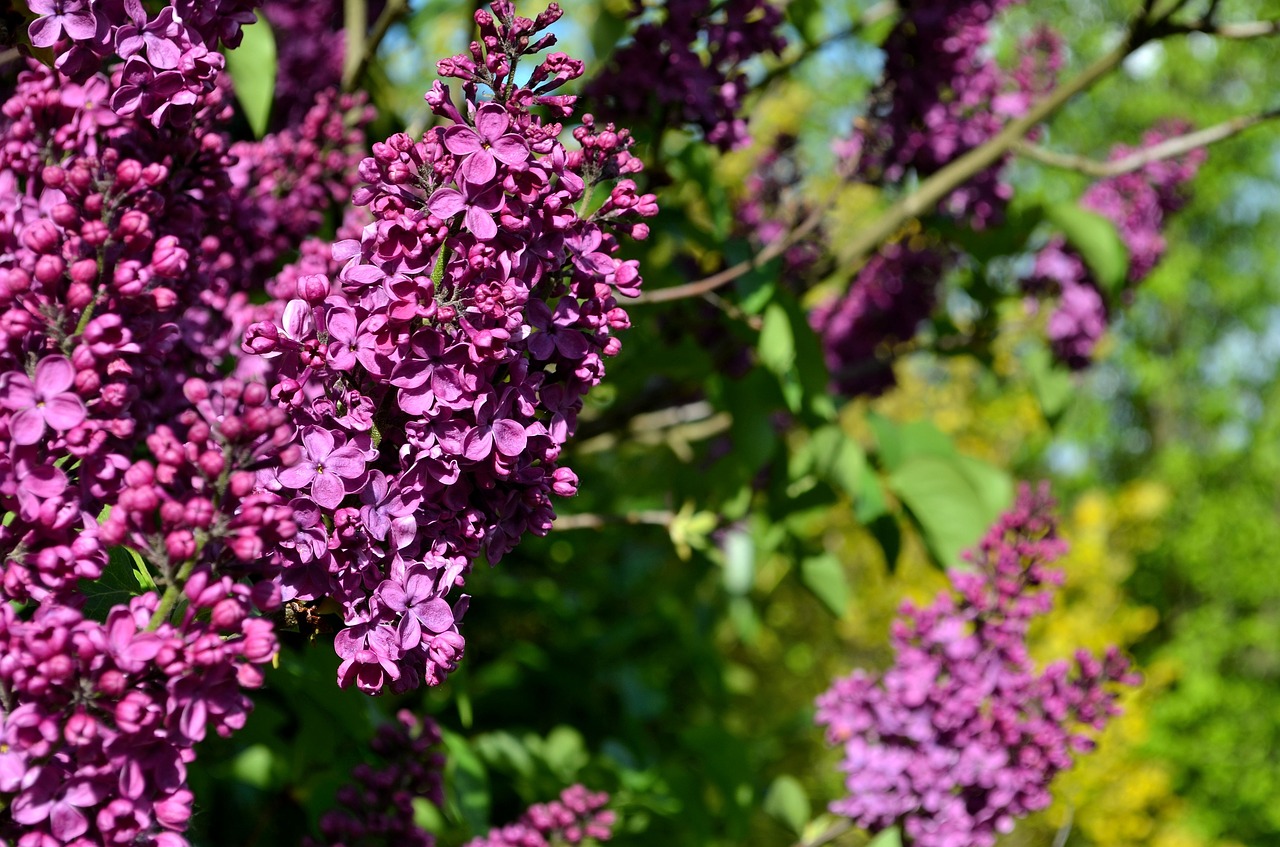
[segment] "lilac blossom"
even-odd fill
[[[1050,610],[1051,588],[1062,576],[1047,566],[1066,550],[1057,534],[1047,490],[1023,486],[1012,509],[997,522],[970,557],[970,567],[951,571],[952,589],[923,609],[905,603],[891,633],[895,664],[879,678],[862,671],[837,680],[817,701],[817,723],[826,728],[826,740],[842,750],[847,796],[831,804],[831,810],[874,832],[901,824],[905,841],[924,847],[989,847],[1021,817],[1049,805],[1051,778],[1072,765],[1072,755],[1092,749],[1090,730],[1101,730],[1117,712],[1115,687],[1139,683],[1114,647],[1101,660],[1079,650],[1071,663],[1059,660],[1037,673],[1025,643],[1032,620]]]
[[[34,47],[51,48],[64,34],[70,40],[87,41],[95,38],[97,31],[97,20],[87,0],[28,0],[28,9],[38,17],[29,26],[29,36]]]
[[[509,1],[475,14],[481,37],[469,53],[440,62],[441,73],[463,80],[462,108],[440,82],[425,97],[443,124],[415,140],[402,132],[376,144],[357,169],[363,182],[352,199],[372,220],[334,244],[328,262],[318,260],[304,273],[288,273],[296,289],[279,288],[273,316],[248,326],[243,350],[266,365],[273,397],[298,429],[297,456],[282,470],[261,472],[258,481],[285,500],[315,504],[333,514],[329,524],[309,512],[299,522],[304,540],[285,544],[284,598],[304,605],[335,601],[344,621],[333,646],[341,659],[338,681],[373,694],[439,684],[460,660],[465,644],[459,629],[469,599],[458,591],[476,558],[497,562],[526,532],[546,533],[553,517],[550,497],[573,494],[577,477],[556,463],[588,391],[603,378],[604,360],[621,349],[614,332],[629,325],[618,297],[636,295],[642,282],[635,262],[617,258],[621,236],[644,237],[657,203],[630,179],[618,179],[598,208],[580,210],[589,178],[603,181],[640,172],[629,131],[585,115],[573,132],[576,150],[562,145],[560,120],[572,114],[574,97],[547,93],[583,69],[562,54],[552,54],[533,70],[527,88],[509,82],[512,57],[492,45],[529,44],[516,59],[548,47],[553,38],[531,39],[561,16],[554,4],[534,20],[518,17]]]
[[[492,829],[486,835],[471,840],[465,847],[551,847],[558,844],[576,845],[591,841],[609,841],[617,818],[615,813],[605,808],[609,801],[609,795],[603,792],[592,792],[579,784],[565,789],[556,800],[543,804],[534,804],[514,823]]]
[[[0,404],[14,412],[9,424],[13,442],[18,445],[34,445],[44,436],[46,426],[58,432],[67,432],[82,423],[87,415],[84,403],[78,395],[71,391],[75,378],[75,368],[64,356],[49,356],[40,360],[36,367],[33,381],[20,372],[9,372],[0,377]]]

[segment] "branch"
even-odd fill
[[[601,529],[611,525],[648,525],[669,527],[676,515],[668,510],[651,510],[617,515],[604,515],[587,513],[557,516],[551,528],[555,531],[589,529]]]
[[[1004,154],[1021,141],[1038,124],[1054,113],[1074,96],[1087,90],[1118,66],[1139,45],[1141,22],[1128,30],[1127,37],[1112,51],[1096,61],[1073,79],[1057,88],[1032,106],[1025,115],[1012,121],[988,141],[964,154],[922,182],[916,190],[903,197],[866,227],[853,235],[848,251],[855,260],[865,256],[893,237],[907,222],[930,212],[949,194],[978,174],[997,163]]]
[[[360,85],[382,41],[391,27],[409,11],[408,0],[389,0],[366,37],[367,17],[366,0],[344,0],[344,23],[346,35],[346,50],[342,80],[342,91],[351,93]]]
[[[1016,153],[1046,166],[1075,171],[1095,178],[1108,178],[1138,170],[1151,163],[1177,157],[1217,142],[1228,139],[1264,122],[1280,118],[1280,108],[1253,115],[1241,116],[1201,130],[1171,138],[1118,159],[1104,162],[1077,155],[1056,152],[1021,140],[1014,148]]]
[[[824,208],[820,204],[806,219],[786,234],[761,250],[751,258],[703,279],[693,282],[643,293],[631,303],[640,305],[665,302],[704,295],[743,276],[767,263],[818,228],[824,217]]]
[[[1179,23],[1169,22],[1161,24],[1156,30],[1160,36],[1200,33],[1227,39],[1245,40],[1268,37],[1280,34],[1280,20],[1266,20],[1216,24],[1208,18],[1188,23]]]

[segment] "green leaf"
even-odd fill
[[[232,772],[239,781],[263,790],[271,788],[276,781],[275,776],[277,770],[275,756],[272,750],[264,744],[254,744],[241,752],[232,762]]]
[[[1103,290],[1110,293],[1116,292],[1124,282],[1128,274],[1130,258],[1128,250],[1112,222],[1103,216],[1085,209],[1074,203],[1058,203],[1046,207],[1046,217],[1061,230],[1071,246],[1077,250]]]
[[[949,567],[960,563],[962,551],[976,543],[1012,499],[1013,483],[1002,471],[968,457],[919,455],[906,460],[888,478],[889,485],[908,509],[912,518],[919,526],[932,555],[941,566]]]
[[[848,605],[850,592],[847,577],[838,559],[830,553],[805,559],[801,564],[801,578],[804,585],[818,597],[837,618],[843,617]]]
[[[465,823],[471,834],[479,834],[488,830],[491,802],[487,771],[464,737],[447,730],[442,730],[443,740],[447,751],[446,784],[450,789],[447,804],[452,812]]]
[[[857,442],[850,438],[836,424],[822,427],[814,432],[807,447],[814,472],[855,500],[862,494],[863,482],[867,469],[865,453]]]
[[[902,847],[901,831],[896,827],[892,827],[877,834],[865,847]]]
[[[868,413],[867,420],[877,440],[877,454],[883,467],[892,473],[910,458],[920,456],[952,456],[957,453],[951,439],[928,420],[922,420],[905,423],[894,421],[875,413]]]
[[[795,364],[795,341],[790,318],[785,308],[777,301],[768,305],[764,312],[758,347],[758,353],[761,363],[769,370],[779,376],[785,376]]]
[[[1057,364],[1048,348],[1040,344],[1023,357],[1027,369],[1031,379],[1033,389],[1045,418],[1052,423],[1060,417],[1075,394],[1075,383],[1069,370]]]
[[[266,132],[273,102],[277,71],[276,42],[272,28],[260,15],[256,23],[242,28],[243,36],[240,46],[226,52],[226,66],[234,85],[235,93],[250,126],[257,137],[262,137]]]
[[[120,546],[109,549],[107,566],[97,580],[83,579],[79,581],[80,589],[85,598],[84,615],[98,621],[104,621],[112,608],[117,605],[127,604],[131,599],[155,587],[140,555],[132,549]]]
[[[809,819],[811,811],[810,802],[804,789],[796,778],[785,774],[775,779],[767,791],[763,803],[763,811],[797,835],[801,833]]]
[[[542,746],[543,757],[551,771],[565,782],[572,782],[580,770],[588,764],[590,757],[581,734],[572,727],[561,725],[551,730]]]

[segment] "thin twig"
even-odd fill
[[[824,218],[825,210],[821,203],[808,217],[793,229],[761,250],[751,258],[703,279],[680,285],[643,293],[631,303],[640,305],[665,302],[704,295],[743,276],[767,263],[818,228]]]
[[[365,38],[367,15],[365,0],[344,0],[345,16],[345,25],[347,29],[346,55],[342,83],[343,91],[350,92],[355,90],[363,80],[369,66],[391,26],[403,17],[409,10],[408,0],[389,0]]]
[[[1274,36],[1280,34],[1280,20],[1227,23],[1218,24],[1207,18],[1187,23],[1166,22],[1158,28],[1159,35],[1172,35],[1198,33],[1234,40],[1244,40]]]
[[[670,526],[675,517],[674,513],[668,510],[648,510],[616,515],[607,515],[586,513],[558,516],[552,525],[552,529],[558,531],[590,529],[600,529],[616,524],[637,525]]]
[[[1018,154],[1047,166],[1074,171],[1093,177],[1108,178],[1135,171],[1151,163],[1177,157],[1217,142],[1231,138],[1263,122],[1280,118],[1280,108],[1253,115],[1241,116],[1207,128],[1171,138],[1118,159],[1104,162],[1077,155],[1057,152],[1023,141],[1013,147]]]

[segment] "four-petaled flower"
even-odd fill
[[[487,103],[478,109],[475,118],[475,128],[464,125],[451,126],[444,134],[444,144],[451,153],[465,157],[459,170],[460,183],[480,186],[493,179],[497,171],[495,159],[513,167],[528,160],[530,153],[527,143],[521,136],[507,132],[511,123],[510,115],[502,105]]]
[[[402,615],[398,629],[402,649],[411,650],[421,644],[423,627],[433,635],[444,632],[454,625],[454,613],[447,601],[435,591],[435,580],[423,574],[413,574],[402,584],[393,580],[386,580],[379,586],[379,595],[386,606]]]
[[[428,202],[428,208],[431,213],[443,219],[448,219],[465,210],[465,226],[476,238],[486,242],[497,236],[497,227],[492,215],[504,207],[504,199],[501,184],[480,188],[468,182],[462,182],[462,191],[451,188],[442,188],[433,193]]]
[[[353,491],[364,481],[366,460],[363,452],[352,442],[336,447],[332,432],[317,426],[305,427],[302,439],[306,454],[302,460],[280,472],[278,479],[285,486],[299,490],[309,486],[312,499],[321,506],[332,509],[338,506],[347,492],[347,481],[353,481]]]
[[[20,445],[35,445],[44,433],[46,424],[56,431],[65,432],[80,424],[86,418],[86,409],[81,399],[69,390],[74,382],[75,370],[69,360],[62,356],[50,356],[41,360],[35,369],[34,382],[20,372],[9,372],[0,382],[0,403],[15,412],[10,421],[10,432],[14,443]]]
[[[63,34],[73,41],[84,41],[93,39],[97,31],[97,19],[89,8],[87,0],[28,0],[28,9],[38,17],[29,26],[28,32],[32,46],[40,48],[52,47]]]

